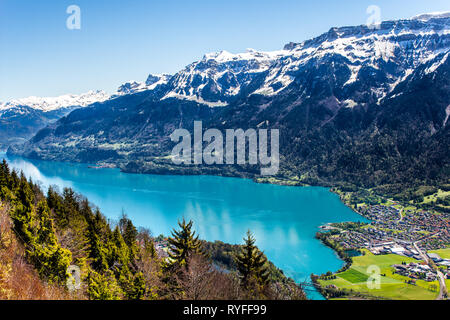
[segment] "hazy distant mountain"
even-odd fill
[[[281,129],[282,176],[298,176],[304,182],[324,184],[348,181],[364,186],[422,181],[446,181],[449,176],[449,145],[450,85],[449,81],[450,19],[449,14],[428,14],[405,20],[382,22],[380,29],[373,30],[365,26],[334,28],[319,37],[300,43],[290,43],[282,50],[274,52],[259,52],[251,49],[241,55],[224,52],[205,55],[203,59],[190,65],[173,76],[155,79],[158,85],[151,87],[147,84],[129,83],[121,91],[128,95],[118,94],[109,100],[74,112],[41,131],[25,145],[11,148],[10,152],[36,158],[70,161],[96,162],[101,161],[115,163],[128,171],[143,172],[187,172],[160,160],[172,147],[168,137],[175,128],[191,128],[195,119],[204,121],[211,128],[248,128],[265,127]]]
[[[0,149],[8,146],[11,144],[24,142],[29,139],[41,129],[53,122],[68,114],[75,109],[87,106],[97,102],[109,99],[109,95],[102,91],[91,91],[80,95],[65,95],[57,97],[32,97],[21,99],[12,100],[5,103],[0,103]]]
[[[153,90],[158,86],[166,84],[171,75],[150,75],[145,83],[133,81],[128,82],[120,86],[115,94],[110,95],[102,91],[92,91],[79,95],[72,95],[70,94],[57,97],[32,97],[21,99],[17,99],[4,103],[0,103],[0,150],[7,147],[12,144],[18,144],[23,143],[30,139],[41,129],[61,118],[76,109],[121,96],[132,94],[148,90]]]

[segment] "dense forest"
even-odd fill
[[[239,300],[244,299],[305,299],[305,295],[301,288],[274,266],[256,246],[254,237],[248,232],[243,246],[228,245],[220,242],[212,243],[201,241],[193,230],[193,222],[182,220],[167,240],[168,246],[167,256],[160,255],[154,246],[156,240],[148,229],[135,227],[130,219],[123,214],[117,222],[109,221],[87,199],[70,189],[64,189],[61,193],[52,186],[45,195],[40,186],[14,170],[10,170],[4,160],[0,165],[0,299],[81,299],[102,300],[125,299],[129,300],[182,299],[194,300],[213,299]]]

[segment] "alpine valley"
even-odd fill
[[[19,116],[33,122],[32,127],[48,124],[26,143],[9,146],[9,154],[38,159],[113,165],[127,172],[169,174],[207,174],[250,177],[265,182],[349,187],[374,188],[384,194],[394,194],[422,185],[434,186],[448,183],[450,170],[449,156],[450,144],[449,120],[450,112],[450,13],[418,16],[410,19],[384,22],[376,29],[365,26],[334,28],[316,38],[300,43],[289,43],[281,51],[261,52],[250,49],[240,55],[224,51],[207,55],[174,75],[149,76],[146,83],[130,82],[122,86],[116,94],[107,97],[97,93],[95,103],[75,110],[55,122],[50,121],[72,109],[39,110],[21,102],[13,109],[2,110],[2,128],[12,127]],[[217,128],[223,130],[230,128],[267,128],[280,130],[281,170],[277,176],[267,180],[258,176],[259,169],[251,166],[221,166],[217,167],[175,166],[169,156],[174,145],[169,136],[177,127],[192,131],[195,120],[203,121],[204,128]],[[17,140],[27,138],[31,131],[27,129]]]
[[[0,166],[0,233],[13,240],[16,233],[22,240],[28,258],[42,278],[65,283],[70,265],[80,265],[87,289],[78,297],[93,299],[293,299],[306,299],[305,290],[312,290],[309,297],[332,299],[447,299],[450,274],[449,235],[450,192],[450,12],[420,15],[409,19],[382,22],[378,27],[361,26],[334,28],[315,38],[299,43],[291,42],[280,51],[262,52],[251,49],[238,55],[224,51],[207,55],[175,74],[149,75],[145,82],[129,81],[112,94],[98,91],[52,98],[31,97],[0,104],[0,151],[8,148],[6,159]],[[280,171],[274,176],[261,176],[258,165],[177,165],[172,159],[173,142],[170,137],[177,128],[193,132],[196,121],[201,121],[203,129],[279,129]],[[0,272],[18,280],[0,282],[27,285],[23,260],[16,259],[23,248],[11,241],[8,249],[0,243]],[[252,232],[248,231],[244,246],[199,241],[192,228],[198,227],[204,240],[237,243],[247,228],[255,229],[264,253],[257,248]],[[123,208],[129,210],[136,222],[166,235],[175,220],[184,217],[170,237],[152,237],[148,229],[136,229]],[[205,308],[184,310],[190,314],[215,315],[217,310]],[[379,288],[370,289],[373,267],[378,267]],[[250,178],[265,185],[242,179],[225,179],[217,176]],[[110,219],[122,208],[122,216],[117,223]],[[16,297],[0,287],[0,296]],[[55,291],[52,296],[65,298],[66,292]],[[294,279],[289,279],[273,263],[283,268]],[[40,188],[42,180],[48,188],[47,196]],[[282,187],[269,184],[310,187]],[[23,171],[20,176],[9,167]],[[294,283],[311,278],[301,285]]]

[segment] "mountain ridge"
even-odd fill
[[[450,18],[445,16],[426,20],[404,20],[383,22],[378,30],[372,30],[366,26],[334,28],[318,37],[298,44],[288,44],[284,50],[267,53],[250,50],[243,54],[232,54],[225,51],[205,55],[202,60],[194,62],[153,89],[122,96],[73,112],[40,132],[25,145],[12,147],[8,152],[34,158],[54,160],[113,163],[128,172],[187,174],[211,174],[255,176],[255,168],[179,168],[165,160],[173,145],[168,137],[177,128],[191,129],[195,120],[204,121],[205,127],[222,128],[277,128],[282,132],[281,142],[282,166],[279,177],[294,179],[302,183],[325,185],[347,183],[368,187],[384,184],[415,183],[425,182],[436,183],[448,179],[449,173],[448,152],[442,147],[448,144],[447,110],[449,105],[448,56],[450,49]],[[435,145],[435,150],[427,150],[426,145]],[[434,162],[423,159],[427,153]],[[420,159],[427,167],[416,164]],[[394,117],[400,124],[391,122]]]

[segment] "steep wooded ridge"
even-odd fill
[[[9,148],[9,153],[37,159],[115,164],[127,172],[189,174],[207,173],[256,177],[259,171],[251,167],[176,167],[166,157],[174,146],[168,136],[177,128],[192,130],[194,120],[202,120],[205,128],[231,129],[268,128],[280,129],[281,168],[278,178],[310,184],[329,185],[353,184],[360,187],[389,186],[385,190],[418,185],[434,185],[448,182],[450,170],[449,161],[450,139],[449,126],[450,104],[449,70],[450,36],[450,14],[432,15],[405,20],[382,22],[380,29],[372,30],[365,26],[334,28],[317,38],[300,43],[290,43],[282,50],[275,52],[259,52],[252,50],[242,54],[223,52],[208,55],[173,76],[168,76],[150,89],[124,95],[75,111],[41,131],[27,143]]]

